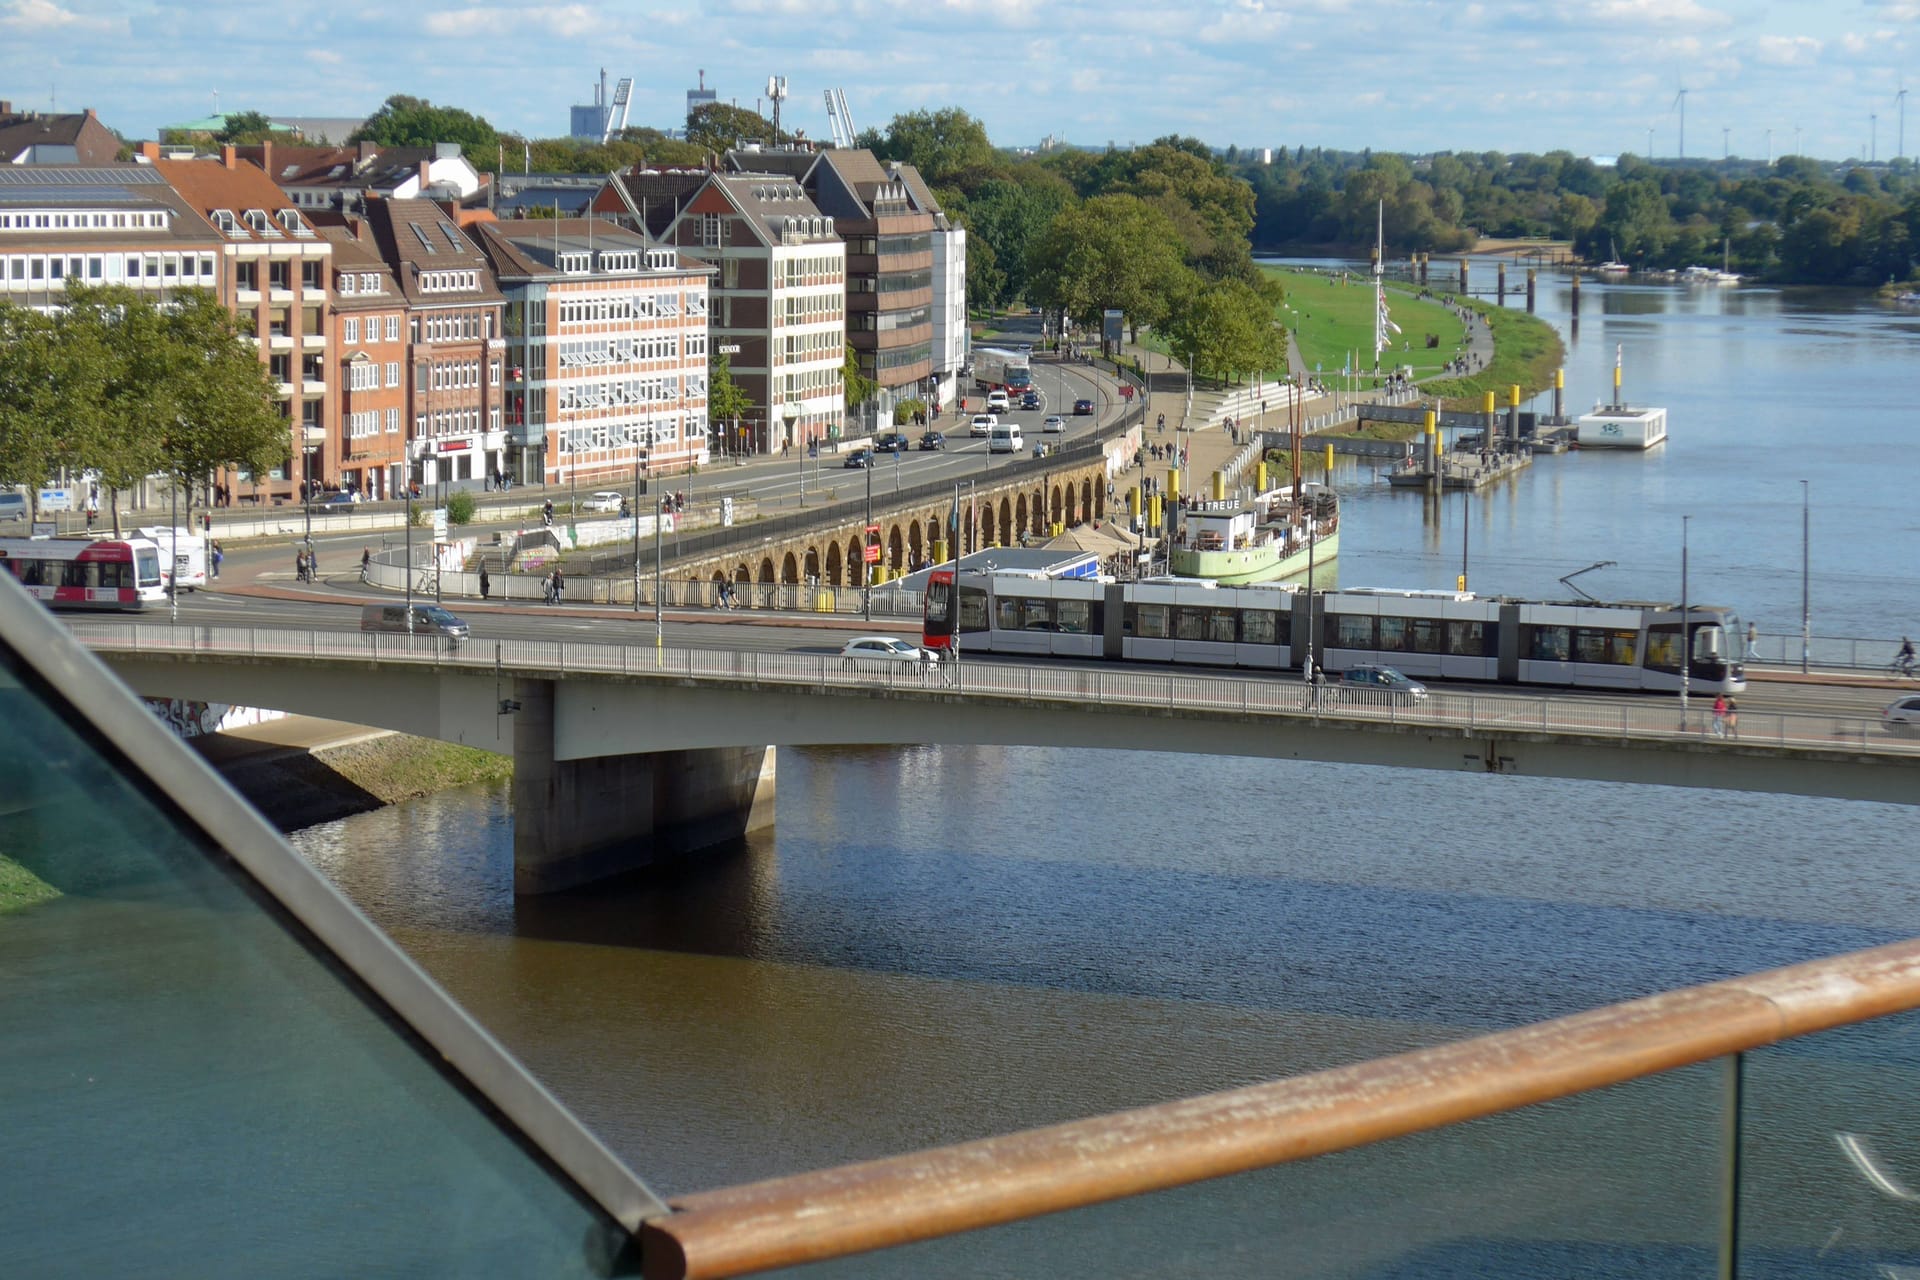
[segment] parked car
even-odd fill
[[[970,421],[969,436],[978,438],[990,436],[994,427],[998,425],[997,414],[975,414]]]
[[[1075,416],[1086,416],[1094,414],[1095,410],[1094,400],[1082,398],[1074,401],[1073,412]]]
[[[24,522],[29,520],[31,514],[29,501],[25,495],[12,491],[0,490],[0,522]]]
[[[1006,390],[996,389],[989,392],[987,399],[987,406],[989,410],[1000,411],[1006,411],[1010,409],[1010,400]]]
[[[1408,677],[1393,667],[1375,664],[1364,664],[1349,669],[1341,675],[1339,683],[1342,688],[1363,690],[1386,695],[1391,701],[1418,701],[1426,698],[1428,693],[1424,685]]]
[[[1055,414],[1046,416],[1042,425],[1042,433],[1064,433],[1066,429],[1065,419],[1059,415]]]
[[[591,512],[619,512],[625,501],[625,496],[617,491],[599,491],[591,494],[583,503],[584,510]]]
[[[929,430],[922,435],[918,444],[918,448],[923,451],[934,451],[945,450],[946,438],[942,432],[935,430]]]
[[[879,452],[903,453],[911,446],[905,433],[895,432],[880,434],[875,440],[874,447]]]
[[[1920,732],[1920,695],[1907,695],[1893,701],[1883,712],[1882,723],[1887,732],[1898,735],[1912,735]]]
[[[923,658],[923,652],[919,647],[894,637],[880,636],[865,636],[848,640],[840,651],[843,658],[858,658],[902,662],[920,662]]]
[[[327,506],[345,506],[359,503],[362,499],[357,492],[344,490],[328,494],[316,505]]]
[[[1034,390],[1028,390],[1021,395],[1020,402],[1022,409],[1031,410],[1036,410],[1040,408],[1042,403],[1039,393]]]
[[[866,468],[872,465],[875,453],[869,448],[861,448],[849,453],[843,463],[843,469],[859,469]]]

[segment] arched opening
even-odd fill
[[[821,563],[818,548],[810,547],[805,551],[804,571],[809,581],[818,583],[821,576]]]
[[[1101,505],[1104,497],[1103,491],[1097,487],[1090,478],[1082,481],[1081,494],[1081,516],[1083,520],[1100,518],[1102,513]]]
[[[1014,517],[1007,531],[1009,542],[1016,541],[1022,533],[1028,531],[1031,526],[1027,495],[1023,493],[1018,496],[1014,509]]]
[[[836,587],[842,586],[843,562],[841,546],[837,542],[828,546],[826,565],[826,581],[829,586]]]
[[[926,545],[923,541],[921,525],[916,520],[909,528],[907,547],[908,558],[907,567],[910,571],[917,569],[922,564]]]
[[[850,539],[846,546],[847,586],[860,586],[865,583],[867,574],[862,555],[862,544],[860,538]]]
[[[762,559],[759,571],[758,581],[763,584],[771,584],[776,581],[774,564],[770,556]]]
[[[889,578],[897,576],[904,568],[905,542],[900,526],[896,524],[890,527],[887,536],[887,549],[886,553],[888,573]]]
[[[799,562],[793,552],[787,552],[782,559],[780,582],[789,585],[796,584],[800,581],[799,574]]]
[[[1057,485],[1051,489],[1049,506],[1050,518],[1049,524],[1058,524],[1063,522],[1065,517],[1065,502],[1061,487]]]
[[[734,582],[741,584],[746,584],[752,582],[752,577],[750,569],[746,563],[742,562],[735,567],[734,574]]]
[[[994,544],[996,527],[995,514],[990,503],[981,510],[979,533],[976,543],[976,549],[983,549]]]
[[[1011,544],[1014,539],[1016,526],[1014,522],[1012,502],[1003,495],[999,505],[997,529],[1000,543]]]

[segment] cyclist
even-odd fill
[[[1908,637],[1903,637],[1902,644],[1897,654],[1893,664],[1902,675],[1910,678],[1914,675],[1916,652],[1912,640]]]

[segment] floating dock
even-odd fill
[[[1439,460],[1438,475],[1423,461],[1417,459],[1396,469],[1388,475],[1389,483],[1395,487],[1424,488],[1436,484],[1444,490],[1477,490],[1513,476],[1531,465],[1531,454],[1526,452],[1510,453],[1456,453],[1445,455]]]

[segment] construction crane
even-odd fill
[[[835,88],[824,91],[833,141],[836,148],[852,148],[855,144],[857,133],[847,107],[844,90]]]
[[[614,135],[624,131],[627,124],[631,93],[633,82],[632,78],[623,77],[617,83],[611,104],[607,107],[601,144],[606,144]]]

